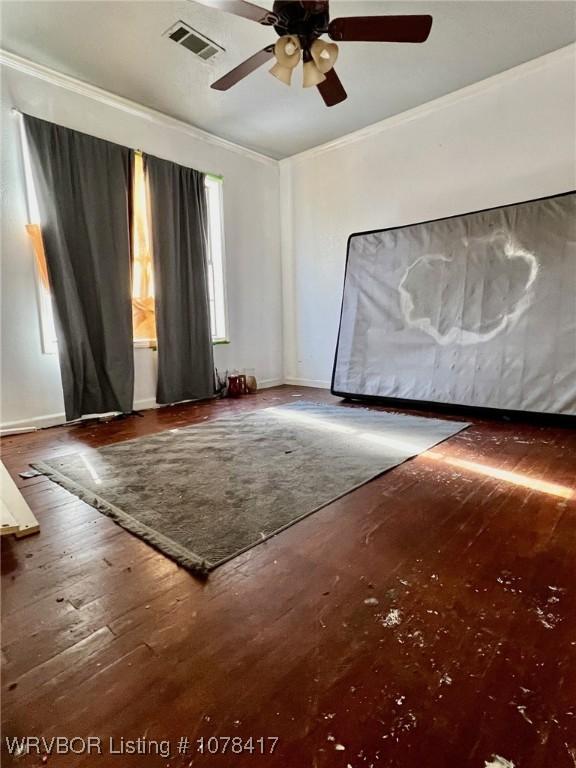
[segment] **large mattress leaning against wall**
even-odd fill
[[[371,396],[544,413],[576,414],[576,192],[398,228],[354,234],[349,239],[341,319],[331,390],[338,395]]]

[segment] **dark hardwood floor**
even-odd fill
[[[481,420],[431,451],[409,461],[216,570],[204,584],[70,494],[42,477],[24,481],[17,476],[31,461],[108,444],[232,412],[270,406],[297,396],[338,402],[324,391],[281,387],[238,400],[151,410],[142,416],[105,424],[54,428],[2,440],[3,459],[42,524],[39,536],[2,540],[3,736],[102,736],[104,755],[50,755],[48,766],[175,766],[291,768],[484,768],[485,764],[521,768],[572,768],[576,767],[576,433],[570,429]],[[110,739],[143,737],[172,742],[173,756],[107,754]],[[197,739],[212,737],[243,737],[242,746],[256,751],[221,755],[199,754]],[[4,765],[41,766],[42,758],[31,754],[11,759],[3,742]],[[273,754],[259,755],[259,737],[279,737]],[[175,754],[179,737],[191,739],[188,754]]]

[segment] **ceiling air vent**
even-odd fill
[[[167,30],[164,35],[178,44],[186,48],[202,60],[206,61],[210,61],[224,51],[222,47],[181,21],[179,21]]]

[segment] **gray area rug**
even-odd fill
[[[302,402],[219,418],[197,426],[191,426],[34,464],[35,468],[193,572],[204,574],[377,476],[464,429],[469,424],[372,410],[363,407]]]

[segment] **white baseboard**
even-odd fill
[[[0,436],[5,436],[22,432],[26,432],[53,426],[61,425],[66,423],[65,413],[56,413],[36,417],[8,422],[0,424]]]
[[[69,425],[75,423],[80,423],[81,419],[73,421],[67,421],[65,413],[61,413],[49,414],[21,420],[9,422],[0,425],[0,436],[7,436],[55,426]],[[143,410],[158,407],[154,397],[140,400],[134,402],[134,410]],[[94,416],[87,416],[86,419],[94,418]],[[103,416],[107,414],[97,414]]]
[[[147,398],[138,400],[134,400],[133,409],[137,411],[160,407],[156,402],[155,397],[150,397],[152,398]]]
[[[293,378],[289,377],[284,380],[284,383],[290,385],[314,388],[330,389],[331,384],[330,381],[320,380],[315,380],[299,378]]]
[[[269,388],[283,385],[285,383],[284,379],[280,378],[273,378],[269,379],[258,380],[258,389],[265,389]]]
[[[13,428],[7,427],[0,427],[0,437],[6,437],[19,434],[32,432],[33,431],[37,431],[37,427],[29,426],[31,427],[17,427]]]
[[[59,426],[76,422],[66,422],[65,412],[49,414],[32,418],[8,422],[0,424],[0,436],[6,436],[33,431],[54,426]],[[154,397],[134,400],[134,410],[144,410],[161,407],[156,402]],[[285,382],[281,378],[262,379],[258,383],[259,389],[265,389],[281,385]]]

